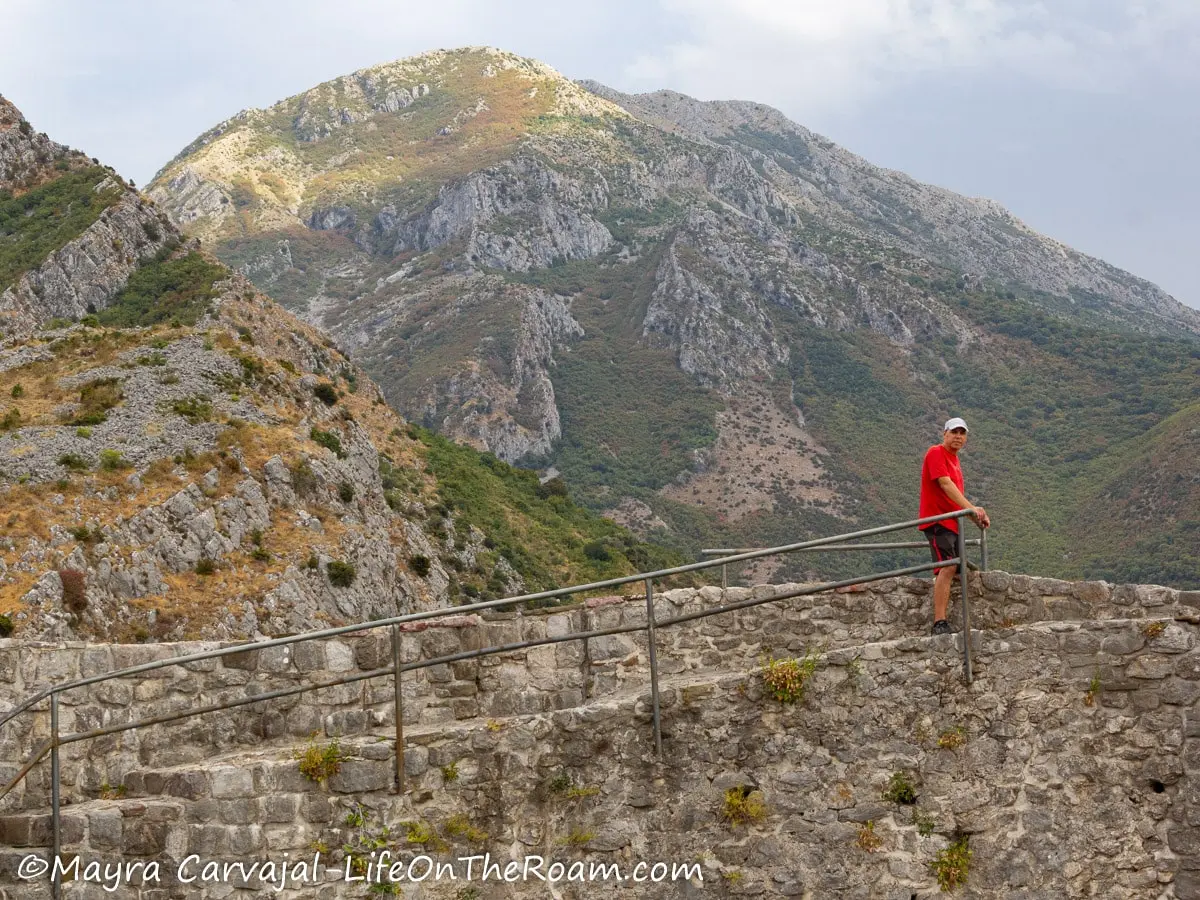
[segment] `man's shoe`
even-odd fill
[[[942,619],[934,622],[931,632],[934,635],[949,634],[953,633],[952,629],[947,620]]]

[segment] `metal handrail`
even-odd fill
[[[380,677],[393,676],[396,736],[396,790],[404,790],[401,674],[437,665],[557,643],[644,631],[648,634],[656,754],[661,757],[662,743],[659,704],[655,629],[759,605],[849,586],[958,565],[963,585],[964,676],[969,683],[973,678],[970,656],[969,602],[966,591],[966,545],[981,545],[986,569],[986,540],[964,540],[959,529],[957,558],[805,587],[759,599],[753,598],[656,621],[653,606],[653,580],[735,563],[767,556],[812,550],[874,549],[893,545],[845,545],[840,542],[968,516],[970,511],[961,511],[776,547],[741,551],[717,559],[508,598],[406,614],[386,619],[320,630],[261,641],[244,642],[212,650],[161,659],[45,688],[0,716],[0,728],[49,697],[51,705],[51,736],[0,792],[2,800],[49,751],[51,756],[53,837],[56,857],[60,849],[59,748],[63,745],[237,707]],[[297,686],[64,736],[58,728],[59,695],[71,690],[174,665],[181,665],[274,647],[384,628],[391,629],[393,665],[321,682],[307,682]],[[405,664],[400,663],[400,637],[402,625],[430,619],[453,617],[529,601],[553,598],[638,582],[646,583],[647,620],[644,625],[630,625],[493,646]],[[57,897],[60,885],[56,877],[52,886]],[[926,546],[916,542],[906,542],[900,546]]]

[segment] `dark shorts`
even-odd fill
[[[957,533],[939,524],[934,523],[925,529],[924,533],[929,542],[931,551],[932,561],[937,562],[956,558],[958,554],[957,545]]]

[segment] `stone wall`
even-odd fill
[[[930,616],[930,580],[901,578],[739,610],[658,630],[658,665],[662,679],[686,678],[703,671],[750,672],[768,655],[787,656],[927,633]],[[405,724],[438,725],[478,717],[491,718],[572,708],[625,691],[649,689],[646,636],[644,632],[557,644],[408,672],[403,679]],[[88,796],[143,766],[175,765],[204,758],[214,752],[289,737],[352,735],[394,723],[392,681],[384,677],[72,745],[64,750],[64,783]],[[382,630],[363,635],[262,650],[168,668],[79,690],[61,697],[61,731],[83,731],[391,665],[390,635]],[[1030,621],[1173,617],[1200,607],[1200,595],[1161,587],[1068,582],[991,572],[973,576],[973,626],[998,630]],[[402,636],[403,662],[432,659],[484,647],[646,623],[645,597],[603,597],[568,607],[517,613],[461,616],[410,625]],[[45,644],[0,640],[0,709],[7,708],[47,685],[220,646],[201,642],[134,645]],[[22,716],[0,731],[0,779],[7,780],[49,732],[48,712]],[[667,591],[656,595],[656,621],[718,606],[723,602],[719,587]],[[0,808],[46,803],[46,786],[36,771]],[[803,586],[787,584],[728,589],[726,603],[787,593]],[[957,621],[957,590],[952,598],[951,619]]]
[[[362,896],[339,877],[339,848],[392,828],[387,844],[408,856],[424,848],[445,858],[485,852],[632,864],[640,860],[700,862],[704,881],[627,887],[630,896],[681,897],[748,895],[908,899],[937,895],[929,864],[951,839],[967,834],[974,856],[965,896],[1019,898],[1106,896],[1200,898],[1200,653],[1196,646],[1195,595],[1158,588],[1075,585],[987,573],[976,620],[997,625],[974,635],[976,680],[963,684],[959,636],[928,637],[928,583],[910,580],[763,606],[660,631],[664,756],[654,755],[644,645],[629,635],[542,648],[424,670],[405,677],[407,794],[391,794],[390,681],[331,690],[263,710],[251,708],[95,742],[65,764],[65,846],[85,859],[276,859],[329,847],[327,884],[282,892],[287,898]],[[263,650],[102,688],[63,710],[67,728],[127,717],[136,698],[138,715],[388,663],[385,638],[365,637],[301,649]],[[405,659],[430,658],[482,645],[639,621],[645,600],[609,598],[568,610],[470,620],[404,634]],[[6,643],[0,650],[2,704],[41,683],[199,647],[30,647]],[[45,896],[11,878],[17,860],[48,841],[43,764],[0,820],[1,898]],[[765,697],[757,670],[762,653],[796,653],[819,644],[824,648],[804,701],[791,707]],[[292,754],[314,729],[339,734],[350,760],[324,785],[302,778]],[[729,826],[720,815],[729,788],[761,791],[767,812],[758,823]],[[663,618],[721,601],[719,590],[663,594],[656,615]],[[128,890],[130,898],[261,896],[224,885],[220,889]],[[881,794],[896,771],[913,780],[916,806],[886,802]],[[479,884],[475,897],[545,896],[546,886]],[[44,714],[34,728],[5,739],[4,766],[44,731]],[[423,885],[421,897],[462,897],[462,882]],[[417,822],[435,837],[419,845],[407,842],[405,822]],[[563,885],[561,897],[595,897],[603,887]],[[112,896],[79,885],[69,897]]]

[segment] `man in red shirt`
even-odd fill
[[[971,503],[965,496],[963,478],[958,456],[967,440],[968,429],[964,419],[954,417],[945,422],[942,443],[928,448],[922,468],[919,517],[924,518],[965,509],[971,511],[970,517],[983,528],[990,527],[990,519],[984,509]],[[930,543],[933,562],[958,557],[956,540],[961,519],[949,519],[921,527]],[[946,617],[950,591],[957,566],[935,569],[933,634],[946,634],[952,631]]]

